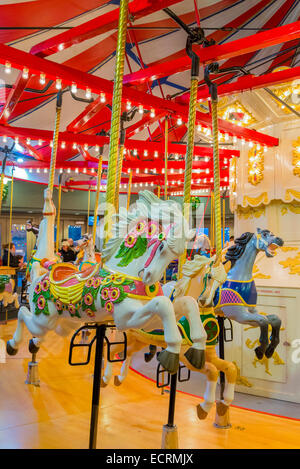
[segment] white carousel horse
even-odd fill
[[[147,331],[163,326],[165,334],[166,348],[160,355],[159,360],[166,370],[175,374],[179,365],[179,354],[181,342],[181,336],[176,324],[176,318],[171,300],[163,295],[159,281],[169,263],[183,254],[187,242],[194,236],[194,231],[187,230],[187,225],[179,206],[174,201],[162,201],[149,191],[139,192],[139,198],[135,211],[118,216],[120,220],[114,226],[114,235],[108,242],[103,252],[105,263],[102,269],[97,265],[80,273],[72,264],[54,264],[49,272],[33,280],[29,288],[29,309],[23,306],[19,309],[17,328],[12,339],[7,342],[7,354],[16,354],[23,339],[23,325],[25,324],[34,337],[31,342],[31,351],[38,348],[46,333],[51,330],[63,335],[74,326],[60,324],[61,320],[70,318],[79,322],[104,322],[113,321],[120,331],[142,328]],[[189,362],[198,367],[204,353],[203,344],[206,334],[199,316],[197,303],[194,299],[190,304],[189,319],[193,324],[193,344],[188,355]],[[177,311],[179,318],[182,313]]]
[[[80,270],[83,270],[93,264],[101,263],[101,253],[96,253],[94,248],[93,241],[93,236],[90,234],[84,234],[80,240],[78,240],[77,245],[79,248],[79,252],[76,259],[75,265],[79,266]]]
[[[18,294],[15,292],[14,294],[15,281],[12,279],[7,275],[0,275],[0,301],[3,301],[3,306],[6,307],[10,304],[14,302],[15,308],[19,308]]]
[[[217,403],[217,412],[219,416],[224,416],[233,400],[235,383],[237,374],[235,364],[219,358],[216,353],[219,329],[212,305],[215,292],[226,279],[228,266],[224,267],[220,259],[196,255],[194,259],[185,263],[182,270],[182,278],[177,282],[170,282],[163,286],[164,294],[173,299],[173,305],[180,304],[182,313],[185,313],[184,299],[189,295],[198,300],[199,308],[199,314],[207,332],[207,338],[205,356],[205,366],[201,369],[196,369],[189,363],[186,357],[186,351],[192,343],[191,336],[191,330],[184,316],[179,320],[178,326],[182,334],[182,341],[180,353],[180,360],[191,370],[205,374],[207,378],[204,402],[197,406],[197,413],[200,420],[206,418],[216,399],[216,388],[219,372],[224,371],[226,379],[223,400]],[[114,384],[119,385],[123,383],[127,376],[133,355],[148,345],[155,346],[151,359],[155,354],[156,346],[166,347],[163,331],[156,330],[149,333],[142,330],[129,330],[127,334],[127,356],[122,365],[120,374],[114,378]],[[113,366],[111,362],[107,362],[101,385],[104,387],[108,385],[113,373]],[[122,350],[122,345],[118,344],[112,347],[111,354],[119,354]]]

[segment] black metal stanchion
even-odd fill
[[[94,365],[92,401],[89,442],[89,449],[96,449],[97,443],[98,422],[100,398],[102,363],[104,344],[105,339],[107,346],[107,358],[109,362],[119,362],[126,359],[127,351],[127,340],[125,332],[124,334],[124,341],[112,342],[105,335],[107,327],[112,328],[116,327],[112,325],[102,324],[86,324],[75,332],[70,342],[69,359],[69,364],[73,366],[87,365],[90,361],[91,353],[94,342],[96,342]],[[72,359],[74,349],[80,347],[84,347],[88,349],[88,352],[86,360],[81,362],[73,362]],[[76,337],[80,337],[82,330],[95,330],[95,334],[89,343],[75,343]],[[111,347],[117,344],[124,344],[124,349],[122,359],[115,359],[111,358],[110,353]]]
[[[226,358],[225,357],[224,344],[224,317],[222,316],[218,316],[219,332],[219,339],[218,343],[219,347],[219,357],[222,359]],[[223,393],[224,395],[225,381],[225,376],[223,372],[220,372],[220,397],[221,401],[224,398]]]
[[[93,385],[92,402],[91,417],[90,426],[89,449],[96,449],[97,443],[98,415],[99,415],[100,389],[101,382],[102,360],[103,354],[104,340],[106,329],[106,324],[102,324],[96,326],[96,345],[94,365],[94,374]]]

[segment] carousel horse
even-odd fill
[[[257,293],[254,280],[252,276],[254,263],[257,255],[259,251],[264,251],[267,257],[273,257],[276,249],[283,245],[283,240],[272,233],[268,230],[262,230],[258,227],[256,233],[251,233],[247,232],[235,240],[235,244],[227,249],[225,256],[225,262],[230,261],[231,265],[226,282],[216,292],[214,300],[214,306],[217,313],[223,313],[225,317],[236,321],[242,324],[246,324],[260,328],[259,346],[254,350],[258,359],[262,359],[264,355],[268,358],[272,356],[279,343],[279,333],[281,324],[281,320],[275,314],[264,316],[259,313],[256,307],[257,301]],[[268,326],[270,323],[272,330],[269,343],[268,332]]]
[[[84,234],[82,238],[78,240],[77,245],[79,249],[75,263],[75,265],[78,265],[80,270],[84,270],[93,264],[101,263],[101,253],[96,253],[94,247],[93,242],[93,238],[91,234]]]
[[[200,317],[207,334],[205,357],[205,366],[201,369],[196,369],[186,359],[186,351],[192,344],[190,327],[185,317],[181,318],[177,324],[182,336],[180,359],[190,370],[199,372],[205,375],[207,379],[204,397],[204,402],[197,406],[198,417],[202,420],[206,418],[216,399],[216,388],[219,371],[225,372],[226,381],[223,400],[217,403],[217,413],[220,417],[225,415],[234,397],[234,390],[237,372],[233,363],[219,358],[216,352],[216,346],[218,341],[219,327],[212,305],[215,292],[226,280],[227,273],[225,267],[219,259],[196,255],[192,261],[187,260],[182,269],[182,278],[177,282],[170,282],[163,286],[164,294],[168,296],[173,300],[173,304],[179,303],[185,313],[184,304],[185,295],[189,295],[198,300]],[[151,345],[151,359],[155,354],[157,345],[164,348],[166,344],[163,330],[156,330],[149,332],[142,330],[129,330],[127,334],[127,356],[122,366],[120,375],[114,377],[114,384],[119,385],[123,383],[127,375],[133,355],[142,349],[147,345]],[[103,387],[107,386],[112,376],[113,371],[112,362],[107,362],[101,385]],[[111,350],[112,354],[120,353],[123,345],[114,345]],[[199,297],[199,289],[201,292]]]
[[[30,353],[37,352],[46,333],[52,329],[63,336],[75,326],[60,324],[61,319],[71,319],[72,321],[101,323],[113,321],[119,331],[142,328],[146,331],[150,331],[163,325],[165,335],[166,349],[160,353],[159,360],[163,367],[171,373],[176,373],[178,369],[181,338],[176,322],[176,313],[180,317],[180,312],[175,310],[170,299],[164,296],[159,281],[168,265],[172,260],[181,256],[185,250],[186,242],[192,239],[195,231],[189,230],[180,208],[174,201],[163,201],[147,190],[139,193],[139,198],[134,211],[118,216],[118,223],[114,224],[113,236],[107,243],[103,253],[104,262],[102,269],[97,263],[81,273],[73,264],[57,263],[52,265],[51,270],[33,280],[29,288],[29,309],[24,306],[19,309],[17,327],[12,339],[7,342],[7,354],[15,355],[23,339],[23,329],[24,323],[34,338],[30,341]],[[187,350],[186,359],[197,368],[201,368],[203,363],[206,334],[199,316],[197,301],[191,298],[186,313],[190,322],[193,345]]]
[[[15,282],[10,276],[6,275],[0,275],[0,301],[3,301],[3,306],[6,307],[10,304],[14,302],[15,308],[19,308],[18,294],[16,292],[14,293]]]

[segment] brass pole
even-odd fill
[[[60,236],[59,238],[60,228],[60,221],[61,203],[62,186],[61,181],[61,179],[59,183],[58,194],[58,207],[57,216],[57,220],[56,227],[57,225],[56,234],[56,252],[58,252],[59,246],[59,242]]]
[[[51,155],[51,160],[49,174],[49,178],[48,187],[50,190],[52,195],[53,190],[55,173],[56,162],[57,150],[58,146],[59,130],[61,114],[62,98],[62,94],[60,91],[57,95],[56,112],[55,126],[54,130],[53,139],[53,145]]]
[[[9,228],[9,236],[8,255],[8,268],[10,265],[10,252],[12,237],[12,213],[13,195],[13,185],[14,179],[13,172],[12,170],[11,184],[10,203],[10,209]]]
[[[158,187],[157,193],[157,197],[160,198],[161,188],[160,184]]]
[[[164,197],[166,201],[168,198],[168,178],[167,174],[168,166],[168,116],[166,116],[165,119],[165,176],[164,181],[165,179],[164,190]]]
[[[88,194],[88,206],[87,221],[87,233],[89,233],[89,224],[90,208],[90,193],[91,191],[89,187]]]
[[[118,153],[118,145],[120,129],[121,108],[122,100],[122,92],[124,69],[124,63],[127,27],[128,11],[128,6],[129,0],[121,0],[120,2],[117,46],[113,95],[112,112],[109,151],[108,166],[107,185],[106,200],[105,223],[105,242],[107,242],[111,235],[112,222],[112,218],[115,196],[116,176]]]
[[[223,250],[225,246],[225,198],[221,199],[223,200]]]
[[[212,100],[212,113],[213,135],[213,150],[214,172],[214,216],[215,236],[216,254],[220,256],[222,249],[221,226],[221,212],[220,189],[220,175],[219,154],[218,131],[218,102],[217,98]]]
[[[196,115],[197,92],[198,88],[198,73],[196,76],[192,75],[191,80],[190,96],[189,109],[188,130],[187,143],[187,149],[185,163],[184,193],[183,204],[183,214],[185,218],[187,223],[189,223],[190,203],[191,186],[194,143]],[[185,251],[179,260],[178,278],[180,279],[182,274],[182,267],[186,259],[186,249]]]
[[[95,201],[94,212],[93,234],[93,245],[95,245],[96,235],[97,219],[98,211],[99,197],[101,181],[102,169],[102,156],[100,156],[98,165],[97,184]]]

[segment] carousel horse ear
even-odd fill
[[[231,268],[231,261],[227,261],[224,265],[224,267],[227,274]]]
[[[259,235],[262,231],[258,226],[257,228],[257,232]]]

